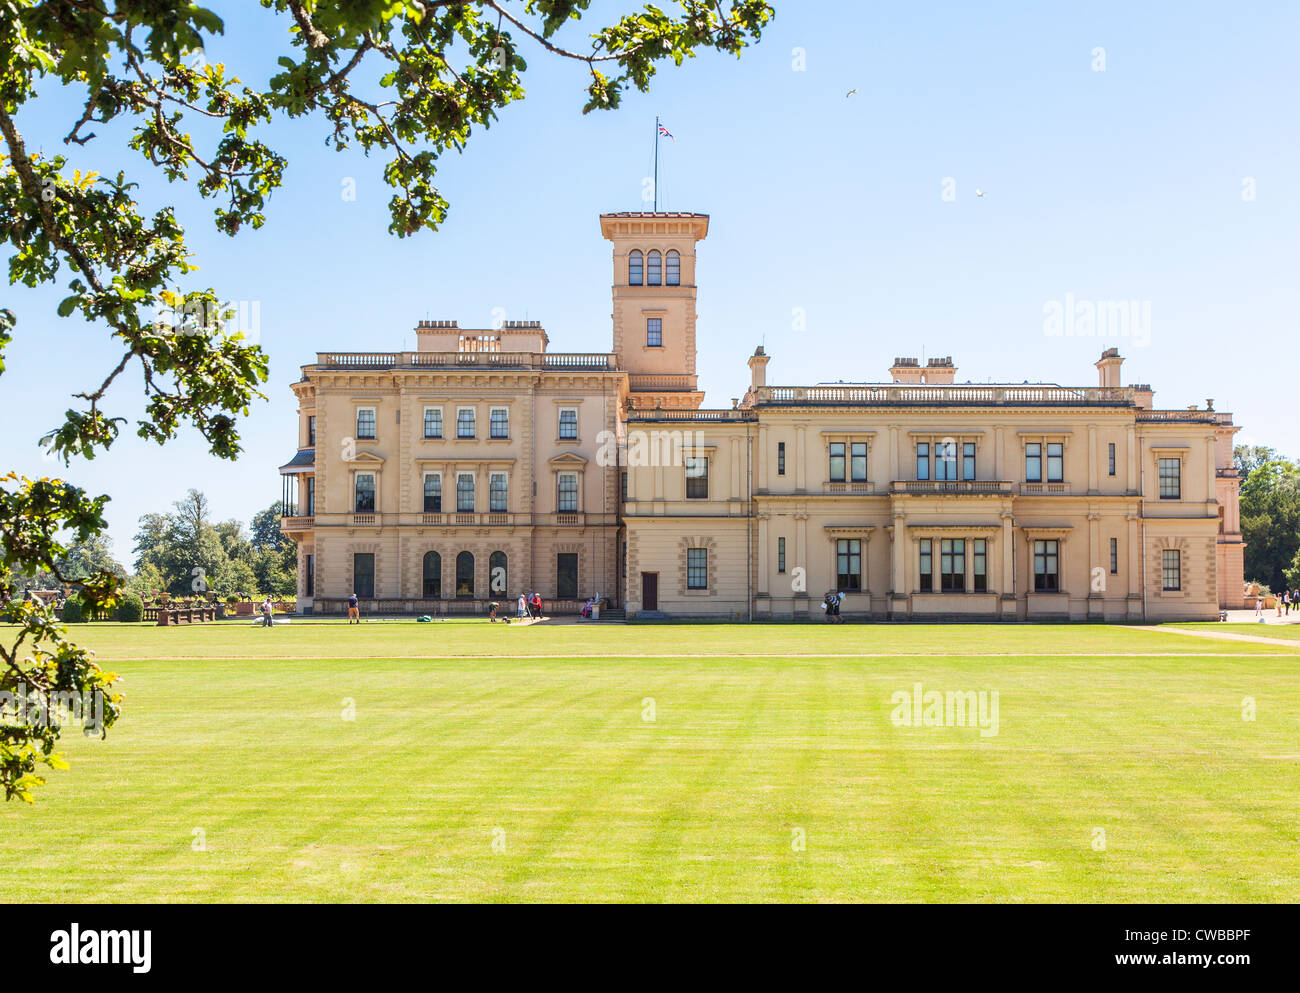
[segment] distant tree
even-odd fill
[[[1275,458],[1276,454],[1274,449],[1263,446],[1236,445],[1233,452],[1234,465],[1240,477],[1244,480],[1258,466]]]
[[[163,579],[162,589],[176,595],[206,594],[227,567],[229,559],[221,533],[209,521],[210,503],[202,492],[191,489],[184,498],[174,503],[174,511],[169,514],[145,514],[140,519],[140,529],[136,535],[137,570],[151,565]],[[239,523],[233,521],[236,532],[241,530]]]
[[[282,501],[276,501],[267,508],[256,513],[251,522],[251,546],[258,551],[268,548],[279,549],[291,543],[279,528],[282,515]]]
[[[1247,467],[1249,471],[1241,483],[1240,502],[1241,529],[1246,546],[1244,558],[1245,579],[1267,583],[1275,591],[1287,586],[1287,573],[1293,566],[1300,547],[1300,464],[1286,459],[1269,448],[1237,446],[1233,459],[1239,467]]]
[[[253,564],[256,560],[257,552],[251,561],[241,558],[227,560],[226,564],[216,575],[212,584],[212,589],[222,596],[240,593],[254,594],[260,591],[260,583]]]

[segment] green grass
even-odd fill
[[[87,624],[77,634],[124,676],[127,714],[105,741],[65,737],[72,771],[52,774],[37,803],[0,806],[0,901],[41,901],[786,900],[803,901],[1293,901],[1300,897],[1300,684],[1296,649],[1096,626],[535,626],[376,622],[358,627],[318,621],[265,631],[245,624],[168,628]],[[928,689],[999,691],[1000,733],[982,738],[975,728],[895,728],[890,695],[919,681]],[[1256,720],[1242,720],[1243,697],[1255,699]],[[341,719],[345,699],[355,701],[355,721]],[[193,851],[194,829],[202,829],[207,851]],[[792,850],[795,828],[805,832],[806,850]],[[1092,847],[1096,828],[1105,829],[1105,851]],[[650,697],[656,720],[642,719]]]
[[[1224,632],[1287,640],[1300,640],[1300,624],[1287,625],[1251,623],[1239,623],[1189,622],[1169,626],[1194,630],[1204,630],[1210,632]]]

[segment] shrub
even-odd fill
[[[64,603],[62,610],[62,620],[66,623],[80,623],[84,620],[82,603],[79,597],[75,596],[70,596]]]
[[[136,593],[127,592],[123,597],[117,608],[117,621],[131,623],[140,622],[143,618],[143,601]]]

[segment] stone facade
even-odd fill
[[[299,545],[300,602],[332,614],[359,583],[377,611],[450,612],[535,589],[549,601],[574,601],[600,593],[629,612],[726,619],[819,619],[821,598],[832,589],[845,593],[843,614],[882,619],[1066,619],[1120,621],[1213,618],[1220,607],[1242,606],[1242,554],[1231,415],[1206,407],[1158,411],[1149,385],[1121,385],[1122,357],[1111,347],[1096,364],[1099,385],[959,384],[954,360],[896,357],[884,382],[806,386],[768,386],[765,349],[750,356],[751,388],[731,409],[702,409],[696,374],[696,244],[708,234],[707,216],[678,213],[603,214],[601,232],[613,245],[613,352],[593,355],[547,352],[548,336],[536,322],[463,332],[454,322],[420,322],[415,353],[321,353],[294,387],[300,402],[299,452],[286,466],[286,531]]]

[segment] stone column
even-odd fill
[[[795,489],[802,492],[806,490],[805,441],[805,427],[797,426],[795,430]]]
[[[1000,514],[1002,522],[1002,573],[1000,585],[1000,591],[1003,599],[1015,599],[1019,592],[1015,589],[1014,568],[1014,537],[1013,514],[1008,511],[1004,511]]]
[[[1088,493],[1092,495],[1098,493],[1098,457],[1097,424],[1088,424],[1089,453],[1088,486]]]
[[[1127,493],[1140,493],[1139,456],[1135,425],[1131,424],[1127,428],[1128,472]]]

